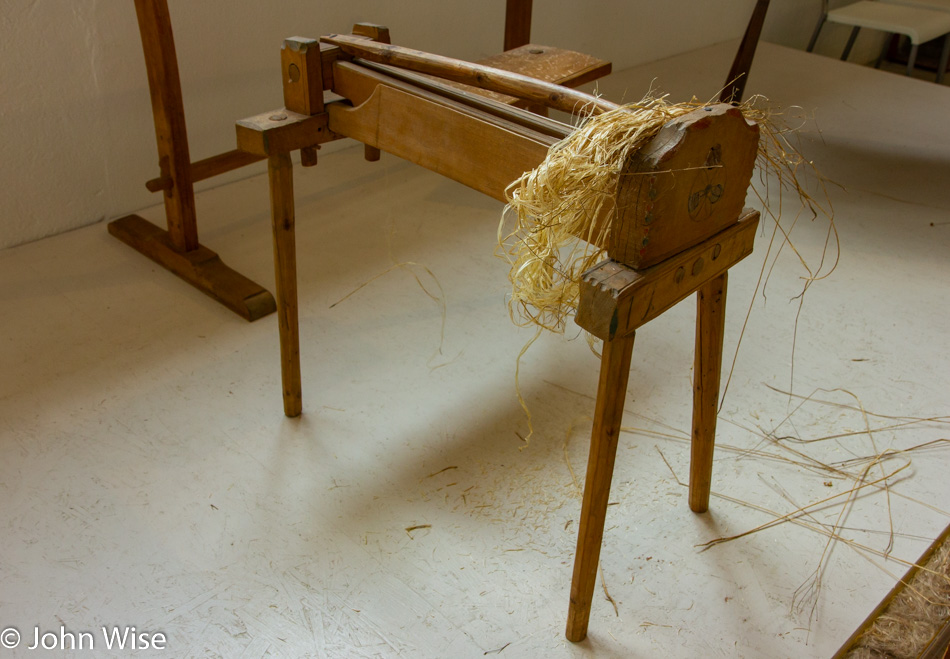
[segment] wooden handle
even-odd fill
[[[469,62],[397,46],[371,42],[359,37],[335,34],[321,37],[321,41],[337,46],[347,54],[374,62],[395,66],[527,100],[537,104],[575,114],[585,109],[591,109],[596,113],[619,108],[617,104],[565,87],[522,75]]]

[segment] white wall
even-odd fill
[[[144,189],[144,181],[158,174],[148,88],[132,0],[3,0],[0,12],[0,152],[0,247],[11,246],[131,212],[161,201]],[[192,160],[234,148],[233,120],[281,106],[278,51],[283,38],[295,35],[312,37],[347,29],[360,19],[390,26],[395,43],[467,59],[476,59],[501,50],[505,2],[451,2],[431,0],[327,0],[264,2],[256,0],[169,0],[180,65]],[[613,61],[617,70],[741,35],[755,0],[734,0],[724,3],[701,0],[534,0],[533,41],[591,53]],[[803,47],[818,15],[818,1],[775,0],[765,36],[782,43]],[[207,187],[263,170],[260,164],[203,183]]]

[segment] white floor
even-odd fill
[[[947,438],[946,424],[916,423],[867,435],[861,413],[778,394],[773,388],[842,403],[883,415],[925,417],[950,414],[950,258],[950,89],[762,44],[748,91],[768,94],[773,105],[804,107],[803,150],[845,188],[831,187],[842,247],[838,271],[809,288],[799,319],[792,374],[793,329],[803,271],[788,247],[780,255],[764,294],[752,297],[772,231],[765,219],[755,254],[731,272],[726,347],[732,355],[750,303],[752,310],[721,415],[714,483],[711,513],[689,513],[683,485],[687,473],[693,305],[687,300],[638,333],[625,422],[636,429],[621,439],[602,560],[603,576],[616,610],[598,584],[588,640],[574,645],[563,636],[580,499],[571,470],[582,480],[598,364],[578,333],[543,337],[522,360],[520,381],[535,424],[531,443],[514,388],[515,358],[533,332],[512,326],[505,307],[506,264],[492,256],[500,204],[392,157],[366,164],[357,148],[327,155],[315,169],[296,171],[305,414],[295,421],[281,415],[276,318],[247,324],[108,236],[102,224],[0,253],[0,294],[5,310],[0,339],[0,628],[17,627],[23,643],[11,656],[29,656],[34,632],[93,631],[97,654],[105,654],[100,627],[123,626],[166,634],[168,657],[410,657],[830,657],[907,568],[840,542],[830,548],[815,528],[841,521],[846,539],[884,552],[893,519],[895,556],[913,561],[948,523],[947,450],[939,448],[889,459],[891,496],[869,488],[842,519],[837,499],[803,519],[812,529],[787,523],[700,552],[696,544],[751,529],[775,518],[750,503],[781,514],[849,489],[847,478],[728,449],[755,447],[792,458],[760,435],[839,438],[787,446],[827,463]],[[273,280],[265,178],[259,177],[199,195],[201,238],[233,267],[271,288]],[[715,96],[735,46],[728,44],[614,75],[600,87],[610,99],[638,99],[653,78],[676,98]],[[802,217],[793,233],[796,246],[812,264],[819,258],[827,225]],[[395,262],[404,262],[445,305],[443,340],[441,310],[405,269],[395,269],[330,307]],[[823,584],[813,598],[795,596],[820,566]],[[871,429],[902,422],[870,416]],[[161,208],[143,212],[160,223]]]

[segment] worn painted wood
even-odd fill
[[[566,635],[569,640],[576,642],[586,637],[605,523],[609,494],[622,418],[634,339],[633,333],[604,342],[586,478],[585,482],[571,590]]]
[[[295,417],[301,414],[302,408],[301,377],[300,373],[295,234],[295,212],[292,163],[288,152],[281,151],[270,155],[268,159],[268,173],[275,262],[277,310],[280,340],[281,366],[284,411],[286,416]]]
[[[748,208],[739,220],[730,227],[701,244],[672,257],[658,265],[639,271],[610,260],[604,261],[582,275],[578,308],[575,318],[576,323],[602,340],[609,340],[633,331],[697,290],[705,283],[720,275],[752,252],[759,213]]]
[[[527,101],[567,112],[576,112],[583,108],[588,108],[594,111],[605,111],[617,108],[617,104],[564,87],[519,74],[398,46],[374,43],[362,38],[345,35],[329,35],[321,37],[321,41],[337,46],[348,55],[384,64],[396,66],[485,89],[517,97]]]
[[[654,140],[633,155],[621,174],[617,194],[617,214],[609,240],[608,255],[613,259],[639,269],[650,267],[715,234],[736,220],[744,205],[758,150],[759,127],[744,117],[739,109],[727,104],[718,104],[691,112],[667,123]]]
[[[697,292],[697,314],[693,382],[693,399],[692,432],[688,505],[696,514],[708,511],[711,486],[714,448],[718,411],[728,272],[724,272],[702,285]]]

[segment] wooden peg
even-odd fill
[[[391,39],[388,27],[370,23],[357,23],[353,26],[352,35],[368,37],[371,41],[387,44],[391,44]],[[364,157],[367,162],[376,162],[380,160],[381,156],[381,152],[379,148],[369,145],[364,145]]]
[[[301,166],[308,167],[316,166],[318,162],[318,151],[319,145],[300,148]]]

